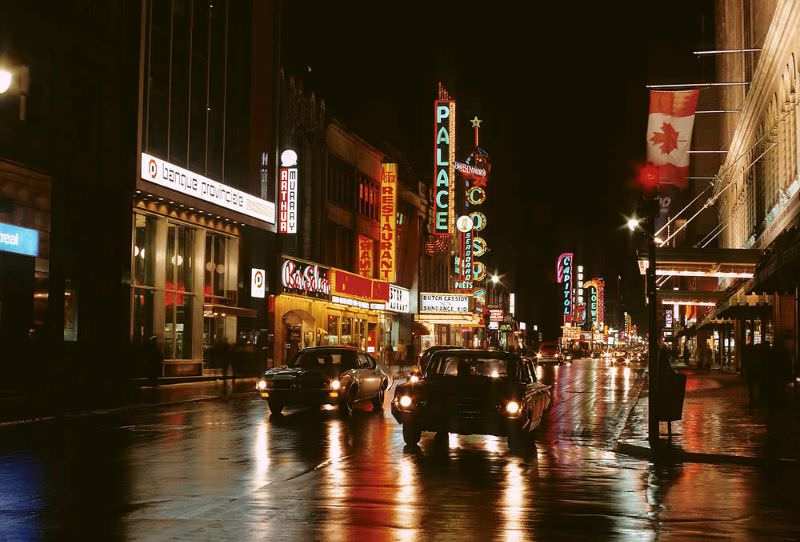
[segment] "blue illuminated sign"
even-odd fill
[[[0,223],[0,251],[11,252],[31,256],[38,256],[38,231],[7,224]]]

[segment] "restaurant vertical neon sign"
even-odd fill
[[[378,265],[379,278],[388,282],[394,282],[396,278],[396,242],[397,230],[396,226],[397,204],[397,163],[383,163],[381,176],[380,195],[379,267]]]
[[[454,100],[435,100],[435,109],[434,186],[434,232],[442,234],[454,232],[454,204],[455,192],[452,185],[455,163],[455,119],[456,113]]]

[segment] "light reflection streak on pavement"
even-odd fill
[[[385,409],[382,415],[364,407],[350,420],[341,420],[336,412],[315,413],[291,408],[283,417],[271,417],[262,401],[252,398],[200,403],[128,413],[66,425],[41,425],[4,433],[0,445],[0,539],[71,538],[86,538],[88,526],[113,538],[152,540],[442,540],[629,539],[678,539],[701,536],[749,539],[781,534],[791,539],[800,538],[794,499],[800,479],[796,471],[777,474],[739,466],[688,464],[663,467],[612,453],[611,446],[638,387],[637,370],[590,360],[577,360],[570,366],[536,368],[545,383],[552,384],[555,400],[537,433],[536,449],[527,454],[509,454],[504,438],[450,435],[446,441],[436,442],[430,433],[423,434],[420,452],[404,450],[400,428]]]

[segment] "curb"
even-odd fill
[[[657,462],[719,464],[728,464],[758,467],[783,467],[796,468],[800,467],[800,460],[792,459],[749,456],[740,456],[725,454],[716,454],[697,452],[689,452],[673,448],[665,444],[661,449],[654,451],[651,447],[621,441],[620,436],[628,426],[634,410],[640,401],[647,379],[643,377],[636,398],[627,414],[625,422],[615,440],[613,451],[632,457]]]
[[[101,409],[72,414],[57,415],[18,420],[0,421],[0,430],[23,425],[30,425],[38,423],[52,422],[63,420],[67,421],[82,418],[107,415],[128,411],[140,410],[172,406],[197,402],[221,400],[231,397],[235,397],[249,395],[253,393],[252,391],[244,391],[226,395],[202,396],[182,400],[157,403],[143,403],[132,405],[128,405],[106,409]]]
[[[793,459],[789,459],[747,456],[739,456],[723,454],[715,454],[695,452],[688,452],[664,446],[664,448],[655,452],[649,447],[618,441],[614,448],[615,452],[627,455],[635,458],[676,463],[730,464],[757,467],[800,467],[800,461]]]

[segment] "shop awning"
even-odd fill
[[[474,327],[482,327],[480,315],[476,314],[466,313],[451,314],[443,313],[422,313],[415,316],[415,321],[420,322],[428,326],[436,324],[443,325],[454,325]]]
[[[724,318],[706,318],[696,327],[699,329],[716,329],[726,327],[733,325],[733,320]]]
[[[656,248],[656,276],[683,276],[749,279],[753,277],[758,263],[762,256],[762,251],[751,249],[666,248]],[[637,251],[638,262],[640,273],[644,275],[648,266],[647,251]]]
[[[257,311],[253,309],[216,304],[204,304],[203,306],[204,316],[231,316],[253,318],[257,317]]]
[[[432,332],[427,326],[420,322],[414,321],[412,327],[412,334],[417,336],[432,335]]]
[[[667,305],[674,304],[685,305],[708,306],[714,306],[725,297],[726,293],[723,291],[709,291],[687,290],[665,290],[658,290],[658,298],[661,303]]]
[[[757,293],[745,294],[739,293],[733,295],[716,310],[713,316],[716,318],[721,317],[758,317],[764,314],[772,306],[774,296],[770,294],[755,294]]]

